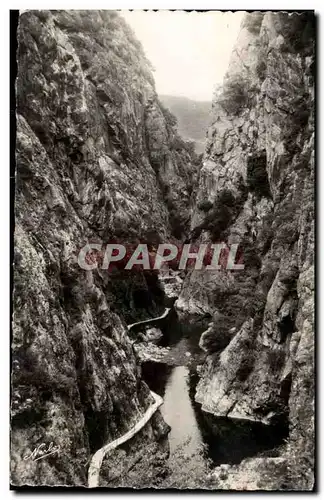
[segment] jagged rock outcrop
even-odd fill
[[[294,14],[269,12],[246,14],[222,88],[216,93],[203,166],[200,173],[196,207],[192,220],[192,240],[239,243],[245,266],[244,271],[193,271],[188,274],[177,305],[184,316],[203,311],[214,315],[214,321],[202,338],[201,345],[208,353],[195,396],[205,410],[217,415],[250,419],[271,423],[289,421],[289,444],[284,452],[285,464],[279,477],[269,475],[267,488],[311,489],[313,484],[314,436],[314,116],[314,13]],[[259,465],[251,459],[247,467],[257,469]],[[246,480],[243,488],[253,488],[253,484]],[[231,487],[230,475],[224,487]],[[239,485],[233,481],[232,488]]]
[[[20,17],[18,32],[17,131],[14,287],[12,401],[12,483],[18,485],[85,485],[90,454],[105,442],[122,434],[137,421],[152,401],[147,386],[141,381],[135,355],[128,337],[125,320],[136,308],[135,292],[148,292],[157,287],[157,277],[141,274],[123,279],[123,291],[117,290],[121,283],[106,272],[86,271],[77,266],[78,251],[88,242],[158,240],[167,237],[172,231],[171,201],[180,218],[181,234],[184,230],[184,204],[190,196],[192,156],[164,115],[156,94],[150,66],[139,43],[121,17],[115,11],[26,11]],[[60,452],[45,460],[24,460],[42,442],[60,447]],[[167,429],[158,413],[147,435],[160,438]]]

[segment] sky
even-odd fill
[[[215,84],[221,84],[229,63],[230,55],[238,34],[244,12],[218,12],[212,11],[200,13],[196,12],[173,11],[161,10],[156,12],[135,10],[137,11],[122,11],[121,13],[131,27],[142,44],[147,57],[153,65],[157,92],[161,94],[182,96],[201,101],[211,101]]]

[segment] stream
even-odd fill
[[[172,363],[164,363],[152,361],[146,361],[142,363],[142,376],[150,388],[164,399],[161,412],[165,421],[172,428],[169,434],[170,454],[170,460],[176,459],[179,448],[184,454],[192,457],[192,461],[203,460],[211,466],[215,466],[223,463],[236,464],[244,459],[275,448],[282,443],[286,435],[286,429],[276,429],[262,424],[245,421],[218,418],[201,410],[200,405],[193,400],[198,379],[196,368],[203,360],[204,354],[200,349],[198,344],[200,336],[205,328],[201,325],[194,328],[189,328],[180,324],[174,315],[172,319],[164,329],[161,346],[170,348]]]

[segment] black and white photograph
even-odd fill
[[[316,324],[315,320],[316,174],[315,141],[316,117],[316,38],[318,19],[315,10],[110,10],[103,10],[10,10],[11,93],[10,97],[11,201],[10,432],[10,490],[43,489],[128,491],[147,490],[238,492],[310,492],[316,490],[315,390]]]

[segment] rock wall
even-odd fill
[[[196,158],[177,134],[170,114],[158,102],[150,66],[139,43],[121,17],[113,11],[28,11],[21,14],[18,28],[17,131],[15,218],[14,301],[12,351],[12,422],[11,477],[14,485],[85,485],[90,455],[105,442],[121,435],[141,417],[152,400],[146,385],[141,381],[136,360],[126,329],[127,311],[135,309],[133,291],[139,288],[149,290],[151,285],[143,274],[137,275],[135,288],[131,277],[124,280],[121,293],[109,274],[81,270],[77,263],[78,252],[86,242],[157,240],[167,238],[176,226],[178,236],[184,234],[192,183],[191,175],[197,169]],[[39,444],[60,446],[61,452],[43,460],[26,459]],[[165,434],[167,428],[158,414],[147,433],[153,440]],[[178,214],[176,222],[172,210]]]
[[[181,314],[188,318],[194,313],[209,313],[214,320],[201,339],[200,346],[208,352],[196,393],[196,399],[205,410],[217,415],[250,419],[270,423],[289,423],[290,433],[285,455],[286,461],[279,474],[266,474],[267,462],[263,468],[263,488],[311,489],[313,484],[314,410],[314,90],[314,17],[312,13],[292,14],[269,12],[247,14],[243,22],[223,86],[216,91],[203,166],[200,172],[196,204],[192,220],[191,241],[221,241],[238,244],[246,266],[243,271],[192,271],[187,275],[181,296],[176,304]],[[228,481],[220,481],[220,488],[252,489],[259,465],[252,460],[247,469],[255,471],[254,477],[243,471],[239,482],[232,479],[238,471],[229,472]]]

